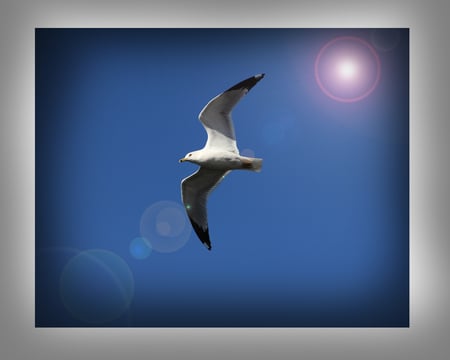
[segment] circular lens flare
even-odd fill
[[[355,63],[350,60],[345,60],[340,63],[338,67],[339,74],[343,79],[347,79],[348,80],[354,78],[357,73],[357,67]]]
[[[128,311],[134,295],[134,277],[127,263],[118,255],[110,251],[101,249],[91,249],[79,253],[69,260],[62,271],[60,278],[60,295],[65,308],[76,318],[82,321],[93,325],[107,323],[117,319]]]
[[[374,48],[367,42],[361,38],[349,36],[335,38],[322,47],[317,56],[315,62],[315,75],[316,81],[321,90],[329,97],[337,101],[344,102],[355,102],[363,99],[372,93],[379,83],[381,68],[379,57]]]
[[[131,242],[129,246],[129,249],[132,256],[136,259],[141,260],[145,259],[150,255],[152,251],[152,247],[150,243],[146,238],[140,237],[135,237]]]
[[[178,203],[170,201],[160,201],[153,204],[146,209],[141,217],[140,226],[140,231],[141,237],[147,240],[152,250],[162,253],[169,253],[174,252],[182,248],[187,242],[191,233],[191,226],[186,217],[184,208]]]

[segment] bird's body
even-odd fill
[[[195,152],[190,152],[196,157],[186,160],[196,164],[202,167],[218,170],[232,170],[245,169],[259,171],[260,167],[258,168],[259,161],[260,159],[242,156],[238,153],[227,151],[219,150],[221,149],[215,150],[210,149],[206,152],[199,150]],[[256,170],[252,168],[256,166]]]
[[[181,184],[182,192],[182,199],[193,228],[204,245],[210,250],[211,246],[209,235],[206,204],[208,195],[222,180],[231,170],[243,169],[260,172],[263,159],[241,156],[237,147],[233,123],[231,117],[231,111],[239,101],[257,82],[263,78],[265,74],[259,74],[240,82],[211,100],[200,113],[199,117],[209,137],[203,149],[188,153],[180,162],[189,161],[200,166],[199,170],[190,176],[182,180]]]

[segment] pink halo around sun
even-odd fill
[[[345,102],[355,102],[363,99],[370,95],[377,86],[380,80],[381,66],[379,57],[375,49],[367,42],[361,38],[350,36],[342,36],[334,39],[330,41],[321,48],[315,60],[315,78],[318,85],[325,94],[336,101]]]

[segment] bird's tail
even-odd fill
[[[241,157],[242,167],[242,169],[244,169],[259,172],[261,171],[263,159],[259,158]]]

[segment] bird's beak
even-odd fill
[[[181,163],[187,160],[184,158],[183,158],[179,160],[179,163]]]

